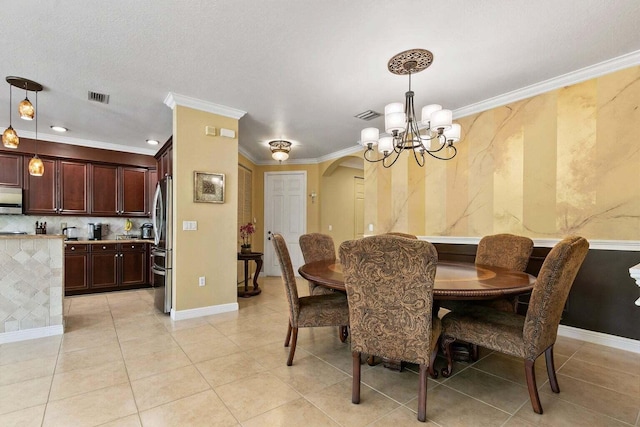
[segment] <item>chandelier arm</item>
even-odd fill
[[[457,151],[456,147],[452,144],[446,144],[442,146],[444,147],[445,146],[449,147],[453,150],[453,154],[449,156],[439,156],[433,153],[436,153],[442,149],[442,147],[438,150],[433,152],[427,151],[428,154],[434,158],[438,159],[439,160],[449,160],[453,159],[456,155]]]
[[[385,157],[378,159],[370,159],[368,155],[367,157],[367,153],[372,152],[374,152],[373,148],[370,148],[365,151],[364,156],[365,160],[369,161],[367,162],[375,163],[380,162],[385,160],[389,155],[386,156],[382,155]]]
[[[420,150],[420,157],[418,157],[418,151],[414,150],[413,149],[413,153],[415,160],[419,167],[423,167],[425,163],[424,150]]]
[[[394,152],[396,153],[395,157],[391,162],[389,165],[385,164],[384,160],[385,160],[390,157],[391,157],[391,153],[387,156],[382,159],[383,161],[382,165],[386,168],[391,168],[389,167],[393,166],[400,156],[401,152]]]

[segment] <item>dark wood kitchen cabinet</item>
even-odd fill
[[[0,153],[0,185],[7,187],[15,187],[22,188],[22,165],[23,159],[21,155]]]
[[[65,283],[64,281],[65,292],[82,291],[89,289],[89,245],[85,244],[74,244],[66,243],[65,246],[64,273]]]
[[[147,276],[147,263],[148,259],[147,252],[148,243],[128,242],[119,243],[120,249],[120,286],[128,286],[143,285],[148,283]]]
[[[32,176],[25,172],[25,213],[45,215],[55,214],[72,215],[89,214],[88,201],[88,188],[89,180],[87,163],[42,158],[45,173],[41,176]],[[29,158],[24,158],[24,169],[28,170]]]
[[[117,244],[93,244],[91,247],[90,259],[91,269],[89,286],[92,288],[117,288],[119,284],[118,277],[118,268],[119,254],[117,250]]]
[[[124,242],[122,243],[98,243],[90,245],[89,260],[89,281],[87,289],[91,291],[126,289],[144,286],[148,284],[147,273],[147,243],[141,242]]]
[[[118,215],[122,216],[145,217],[150,216],[149,197],[149,172],[145,168],[91,164],[91,215],[112,216]]]

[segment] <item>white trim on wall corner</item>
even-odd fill
[[[589,240],[590,249],[599,250],[608,250],[625,251],[640,252],[640,241],[612,240]],[[470,244],[477,245],[481,238],[479,237],[440,236],[419,236],[419,239],[428,241],[432,243],[451,244]],[[552,247],[562,239],[539,239],[533,238],[534,244],[537,247]]]
[[[182,310],[178,311],[173,308],[172,307],[170,315],[172,320],[182,320],[200,317],[235,311],[238,311],[239,307],[238,302],[235,303],[223,304],[192,309]]]
[[[8,332],[0,333],[0,344],[15,342],[34,339],[58,335],[63,335],[64,331],[63,325],[55,325],[53,326],[44,327]]]
[[[640,341],[608,334],[581,329],[563,325],[559,325],[558,334],[560,336],[577,339],[587,342],[632,352],[635,353],[640,353]]]
[[[184,106],[190,108],[215,114],[239,120],[241,118],[247,113],[241,110],[210,102],[187,96],[171,92],[169,92],[165,98],[164,103],[166,105],[173,110],[176,105]]]

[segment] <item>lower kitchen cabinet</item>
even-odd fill
[[[65,296],[79,294],[145,287],[149,285],[148,272],[148,243],[138,242],[123,242],[121,243],[65,244]]]

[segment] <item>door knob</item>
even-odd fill
[[[268,239],[270,242],[271,238],[271,231],[268,231]]]

